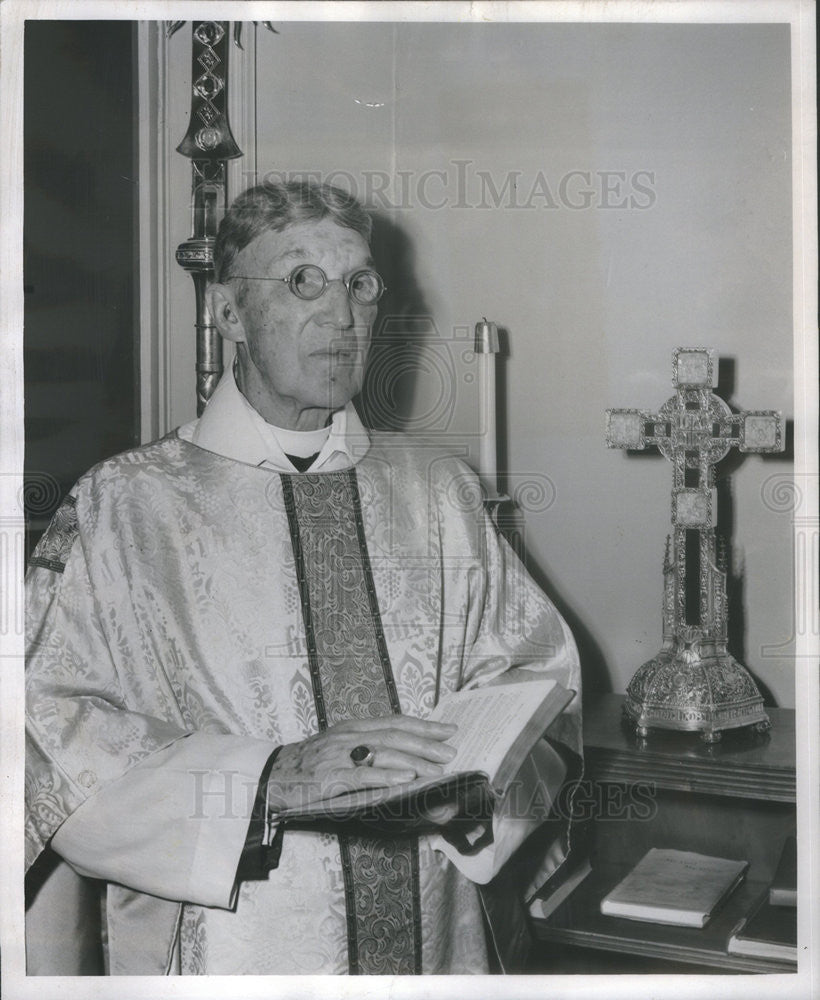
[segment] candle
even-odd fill
[[[479,447],[479,472],[491,496],[497,496],[496,411],[496,389],[495,356],[499,348],[497,327],[495,323],[489,322],[485,318],[475,326],[475,348],[478,366],[480,426]]]

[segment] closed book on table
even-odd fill
[[[797,919],[796,908],[772,905],[766,892],[757,901],[749,913],[734,930],[727,945],[727,951],[732,954],[760,957],[797,962]]]
[[[588,857],[582,857],[576,860],[571,857],[556,872],[541,889],[536,897],[530,903],[529,912],[534,917],[543,919],[550,916],[558,907],[592,871],[591,864]]]
[[[769,889],[769,902],[776,906],[797,906],[797,847],[795,834],[786,838],[775,874]]]
[[[748,861],[713,857],[696,853],[670,849],[652,848],[631,871],[601,902],[601,910],[603,914],[656,923],[696,927],[703,927],[718,907],[742,880],[748,868]]]

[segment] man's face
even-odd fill
[[[368,244],[360,234],[328,219],[294,224],[279,232],[267,232],[254,239],[237,257],[231,271],[238,275],[261,277],[286,277],[298,264],[311,263],[323,269],[329,282],[321,296],[312,300],[299,299],[283,281],[246,281],[241,304],[235,305],[245,333],[238,347],[241,387],[250,402],[269,422],[299,430],[323,425],[329,412],[342,407],[361,390],[376,305],[364,306],[351,300],[342,281],[332,280],[347,277],[357,269],[372,265]],[[229,282],[236,289],[238,281]]]

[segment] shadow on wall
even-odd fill
[[[508,504],[500,511],[498,521],[499,529],[522,561],[537,584],[553,603],[570,628],[577,645],[582,671],[583,695],[584,701],[594,694],[611,692],[613,688],[609,669],[602,650],[590,629],[563,597],[559,588],[535,560],[524,544],[526,516],[517,505]],[[559,566],[557,573],[559,580],[562,572]],[[595,572],[595,567],[589,566],[589,572]]]
[[[376,328],[374,332],[365,385],[359,398],[359,406],[364,423],[373,429],[394,431],[411,430],[414,422],[413,407],[417,386],[417,375],[424,362],[425,346],[438,336],[423,291],[417,283],[415,273],[415,251],[406,233],[386,218],[377,214],[373,216],[372,252],[387,289],[380,305]]]
[[[414,248],[405,231],[386,218],[375,215],[371,244],[374,258],[388,288],[380,305],[365,384],[358,401],[364,423],[375,430],[435,432],[436,416],[418,405],[419,382],[430,375],[428,367],[440,337],[423,291],[416,281]],[[516,505],[507,504],[499,514],[498,527],[513,547],[538,584],[556,605],[575,635],[583,666],[585,687],[592,691],[611,690],[603,655],[590,631],[566,603],[541,567],[537,566],[523,544],[522,512]],[[503,362],[506,351],[502,350],[499,359],[499,413],[504,414],[507,392]],[[442,400],[443,408],[454,402],[458,387],[457,374],[453,372],[449,400]],[[505,441],[499,441],[499,457],[503,467],[506,457]],[[444,375],[444,367],[434,374]],[[505,342],[508,333],[501,331]]]

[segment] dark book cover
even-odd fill
[[[746,917],[736,928],[729,940],[727,949],[730,953],[797,961],[797,917],[796,908],[771,905],[767,891],[759,898]]]
[[[769,902],[776,906],[797,906],[797,850],[796,835],[792,834],[785,840],[779,862],[769,890]]]

